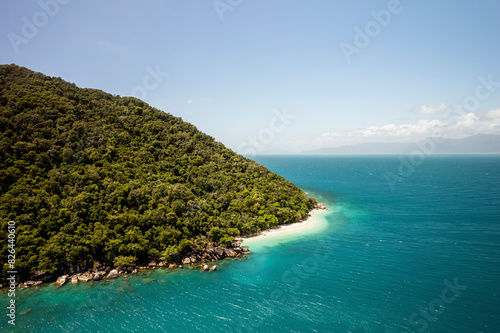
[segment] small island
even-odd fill
[[[198,265],[208,271],[216,269],[215,261],[223,258],[244,256],[249,251],[240,244],[242,236],[256,234],[277,226],[289,225],[302,220],[317,206],[317,202],[292,183],[251,160],[237,154],[182,119],[152,107],[137,98],[115,96],[99,90],[80,88],[59,78],[49,77],[15,65],[1,65],[0,70],[0,129],[1,133],[0,182],[1,238],[7,239],[8,223],[15,223],[17,283],[24,287],[35,286],[45,282],[55,282],[59,285],[111,278],[155,267],[176,268],[183,265]],[[8,242],[3,242],[0,251],[1,262],[8,263]],[[6,278],[10,268],[6,263],[2,270],[2,280]]]

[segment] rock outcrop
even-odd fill
[[[315,207],[317,209],[324,210],[328,209],[327,208],[326,204],[322,203],[317,203]]]
[[[89,272],[85,272],[87,273],[84,273],[78,276],[78,280],[82,282],[87,282],[91,280],[92,280],[92,274]]]
[[[110,271],[106,277],[108,279],[113,279],[119,277],[119,273],[118,270],[114,269],[112,270],[110,270]]]
[[[160,268],[160,267],[172,269],[177,268],[182,268],[182,265],[191,265],[197,263],[201,263],[201,265],[196,267],[200,268],[204,271],[214,271],[218,269],[216,265],[211,266],[207,263],[227,258],[240,257],[251,252],[247,249],[240,246],[240,241],[234,241],[231,247],[223,247],[216,243],[199,243],[197,248],[195,248],[182,259],[178,258],[169,262],[161,261],[156,262],[154,261],[149,262],[147,266],[140,266],[132,265],[124,267],[120,266],[115,268],[108,267],[98,262],[95,263],[94,268],[82,273],[75,273],[81,269],[79,267],[69,269],[73,272],[71,275],[66,274],[58,277],[55,283],[58,286],[62,286],[69,281],[74,285],[80,282],[99,281],[104,278],[109,279],[113,279],[126,274],[137,274],[140,270]],[[40,285],[44,280],[51,278],[44,272],[35,272],[32,277],[36,275],[37,279],[27,281],[19,284],[19,288],[27,288]]]
[[[237,255],[237,253],[233,250],[229,248],[225,248],[224,251],[226,256],[229,257],[236,257]]]
[[[98,272],[94,274],[92,280],[94,281],[98,281],[102,279],[104,275],[104,273],[102,272]]]
[[[65,285],[68,279],[68,275],[64,275],[59,277],[58,277],[55,283],[56,285],[60,287],[64,285],[64,283]]]

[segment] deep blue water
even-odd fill
[[[500,156],[434,156],[412,162],[397,156],[351,156],[317,157],[257,157],[257,161],[283,176],[327,204],[334,210],[325,217],[328,225],[322,232],[291,241],[253,248],[254,253],[245,259],[227,260],[218,263],[220,270],[209,273],[188,269],[169,272],[158,270],[127,279],[122,278],[106,283],[67,285],[61,288],[51,286],[19,291],[17,295],[17,322],[14,332],[330,332],[500,332]],[[0,331],[11,330],[6,315],[1,316]],[[1,294],[0,302],[4,309],[7,304],[7,294]]]

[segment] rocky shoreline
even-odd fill
[[[143,270],[162,268],[167,269],[174,269],[183,268],[183,265],[192,265],[204,271],[213,271],[217,270],[217,266],[209,263],[228,258],[243,257],[247,254],[251,253],[246,247],[241,246],[241,242],[245,239],[261,235],[265,230],[258,233],[237,238],[233,243],[231,247],[223,247],[216,243],[199,244],[201,248],[195,248],[185,256],[168,261],[152,261],[147,264],[139,265],[134,265],[113,267],[95,263],[94,268],[81,272],[79,266],[69,268],[68,271],[58,275],[48,274],[45,272],[39,272],[26,282],[21,282],[16,281],[16,288],[27,288],[39,286],[43,284],[54,283],[60,287],[68,283],[77,284],[81,282],[98,281],[105,279],[113,279],[125,275],[130,274],[134,275]],[[313,209],[326,210],[327,208],[324,203],[317,203]],[[276,229],[283,226],[279,225],[269,229]],[[0,283],[0,288],[5,287]]]
[[[211,243],[201,250],[197,248],[193,250],[181,259],[172,261],[153,261],[146,265],[135,265],[112,267],[103,265],[96,263],[94,268],[83,272],[75,272],[78,268],[72,268],[64,274],[59,276],[55,279],[56,275],[51,275],[41,272],[34,276],[32,280],[20,283],[16,283],[16,288],[27,288],[34,287],[54,282],[54,284],[60,287],[68,283],[75,284],[93,281],[99,281],[103,279],[113,279],[121,276],[130,274],[134,275],[143,270],[162,268],[167,269],[176,269],[183,268],[183,265],[195,265],[195,267],[209,272],[217,270],[217,265],[210,263],[227,258],[245,257],[245,255],[251,253],[246,247],[241,247],[239,241],[235,241],[231,247],[224,247],[220,246],[216,243]],[[0,288],[4,286],[0,285]]]

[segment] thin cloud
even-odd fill
[[[423,105],[419,107],[415,108],[412,109],[413,112],[426,115],[437,114],[441,114],[450,108],[445,104],[436,105],[432,104],[426,104],[428,105]]]
[[[480,133],[491,134],[500,134],[500,109],[485,112],[480,112],[464,114],[457,118],[438,120],[430,120],[424,119],[416,122],[397,125],[395,124],[389,124],[381,126],[374,126],[343,132],[329,132],[323,134],[315,140],[315,146],[332,147],[370,142],[417,142],[425,139],[429,137],[437,136],[451,138],[461,138]]]
[[[500,109],[495,109],[497,110],[492,110],[485,113],[471,113],[460,116],[454,128],[458,133],[470,133],[475,134],[479,133],[496,134],[500,134]]]

